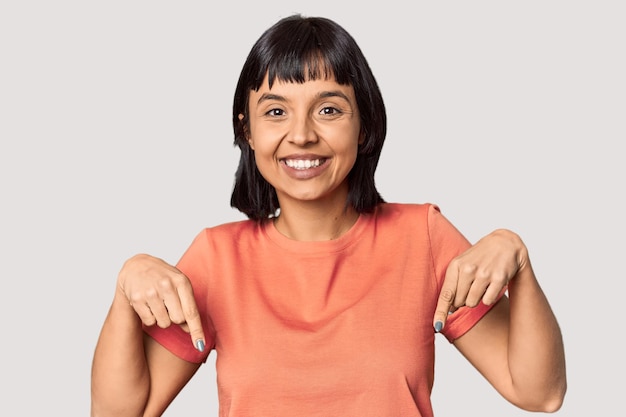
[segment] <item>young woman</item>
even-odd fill
[[[432,416],[431,395],[434,373],[434,337],[439,331],[465,356],[505,399],[525,410],[551,412],[560,409],[566,389],[564,354],[560,328],[534,274],[524,242],[512,231],[496,230],[472,246],[433,204],[385,203],[375,187],[374,174],[386,134],[386,115],[382,97],[369,65],[352,37],[332,20],[297,16],[281,19],[258,39],[244,64],[234,96],[233,121],[235,140],[242,152],[231,203],[250,218],[201,230],[175,267],[148,255],[137,255],[126,262],[119,275],[117,289],[94,354],[92,374],[92,416],[160,416],[212,351],[216,350],[220,416]]]

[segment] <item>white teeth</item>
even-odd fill
[[[320,159],[310,160],[295,160],[287,159],[286,161],[285,159],[285,164],[291,168],[302,170],[316,167],[320,166],[321,162]]]

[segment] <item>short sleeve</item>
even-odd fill
[[[175,355],[187,361],[195,363],[205,362],[210,351],[214,346],[215,334],[207,308],[208,280],[210,256],[211,252],[205,230],[196,236],[192,243],[175,266],[188,277],[193,287],[194,295],[201,317],[205,338],[206,349],[201,353],[195,348],[189,334],[174,324],[165,329],[155,326],[144,326],[144,331],[159,343]]]
[[[438,295],[442,287],[448,265],[456,257],[468,249],[472,245],[461,233],[441,212],[438,206],[432,204],[429,209],[428,218],[428,222],[433,265],[437,280]],[[475,308],[465,307],[460,308],[453,313],[449,315],[444,328],[441,332],[448,340],[451,343],[471,329],[491,308],[493,305],[488,306],[481,302]]]

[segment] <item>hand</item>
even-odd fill
[[[476,307],[481,301],[488,306],[494,303],[513,277],[528,264],[528,255],[526,247],[518,235],[508,230],[498,229],[481,239],[469,249],[451,261],[447,269],[435,312],[434,321],[434,328],[438,333],[445,325],[448,314],[463,306]]]
[[[199,351],[204,350],[205,341],[202,324],[190,281],[181,271],[162,260],[145,254],[139,254],[126,261],[118,276],[118,288],[125,297],[145,326],[157,325],[162,328],[167,328],[173,323],[178,325],[185,331],[191,335],[192,342]]]

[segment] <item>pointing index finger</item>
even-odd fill
[[[179,289],[179,295],[181,303],[181,307],[185,318],[185,322],[189,330],[190,336],[193,344],[196,349],[201,352],[205,350],[205,337],[200,314],[196,303],[191,285],[186,285]]]
[[[453,304],[456,294],[458,279],[458,271],[454,266],[454,262],[452,262],[447,269],[443,284],[439,295],[433,321],[433,326],[436,332],[440,332],[444,327],[449,313],[454,310]]]

